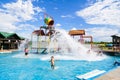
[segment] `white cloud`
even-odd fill
[[[61,15],[62,18],[75,18],[73,16],[69,15]]]
[[[120,26],[120,1],[118,0],[98,0],[98,2],[97,2],[91,6],[82,10],[78,11],[76,11],[76,15],[82,17],[84,19],[85,19],[86,22],[90,24],[100,24],[111,25],[115,25]]]
[[[78,25],[81,26],[83,26],[83,24]]]
[[[20,32],[22,33],[17,33],[18,35],[30,40],[31,38],[31,33],[29,32]]]
[[[40,28],[35,27],[34,25],[26,24],[21,24],[20,23],[19,28],[17,33],[21,36],[28,39],[31,39],[31,35],[34,30],[38,30]]]
[[[88,3],[85,5],[89,6],[94,4],[94,0],[87,0]]]
[[[23,1],[24,0],[19,0],[15,3],[8,3],[2,6],[5,8],[6,13],[10,14],[17,17],[18,18],[23,21],[24,20],[30,20],[34,19],[34,15],[37,13],[42,11],[42,9],[38,7],[34,7],[32,4],[31,0]]]
[[[62,24],[59,23],[55,24],[55,27],[60,27],[61,25]]]
[[[34,30],[35,26],[31,25],[28,23],[26,22],[29,21],[33,21],[37,19],[37,18],[34,17],[37,15],[39,15],[37,14],[43,11],[43,10],[42,8],[36,7],[32,4],[32,1],[34,0],[17,0],[19,1],[15,2],[8,3],[1,5],[0,12],[0,31],[9,32],[14,32],[18,31],[16,32],[22,31],[21,34],[23,31],[23,35],[25,33],[29,33],[31,32],[27,32],[29,31],[33,32],[31,31]]]
[[[15,22],[19,21],[16,17],[9,14],[4,13],[0,13],[0,31],[1,31],[5,32],[3,31],[8,32],[13,32],[18,28],[14,25],[15,23]]]
[[[38,18],[41,20],[43,20],[43,17],[41,16]]]
[[[77,30],[74,26],[71,30]]]
[[[37,28],[33,25],[27,24],[19,24],[19,30],[27,31],[32,31],[36,29]],[[33,32],[31,32],[31,33],[32,33]]]
[[[112,41],[111,35],[118,34],[119,32],[119,31],[116,27],[116,30],[113,26],[113,28],[103,27],[93,27],[95,28],[91,28],[85,29],[86,33],[86,35],[91,35],[95,41]]]

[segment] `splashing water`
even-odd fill
[[[48,46],[47,47],[47,52],[48,54],[43,55],[39,55],[39,56],[35,54],[29,54],[27,58],[40,58],[40,60],[49,60],[52,55],[53,57],[54,55],[55,59],[60,60],[84,60],[91,61],[102,60],[106,58],[107,56],[103,54],[101,53],[99,54],[102,54],[101,56],[97,53],[91,50],[83,45],[79,42],[74,39],[69,35],[68,36],[68,32],[62,29],[56,29],[54,34],[53,34],[50,42]],[[13,57],[25,58],[24,54],[20,55],[22,54],[18,54]],[[32,44],[36,47],[37,47],[37,46],[36,42],[35,45],[33,40]],[[23,42],[24,46],[26,42]]]
[[[85,47],[79,42],[74,39],[69,35],[68,34],[65,30],[60,29],[56,29],[56,31],[52,38],[51,37],[51,41],[48,47],[47,52],[48,50],[48,55],[46,55],[46,57],[41,58],[44,60],[49,58],[48,56],[54,55],[57,59],[72,60],[84,60],[93,61],[105,59],[106,56],[104,55],[100,56],[96,55],[99,54]]]
[[[29,46],[29,41],[30,40],[26,39],[22,41],[19,47],[18,46],[19,51],[23,51],[25,49],[23,48],[28,48]]]

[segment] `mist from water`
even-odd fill
[[[106,56],[101,53],[102,55],[102,56],[95,52],[90,49],[92,48],[87,48],[79,42],[78,41],[78,40],[73,39],[68,33],[68,32],[62,29],[56,29],[55,34],[54,34],[48,47],[48,55],[53,55],[57,58],[66,60],[65,59],[69,60],[68,59],[72,60],[70,59],[75,60],[87,60],[91,61],[100,60],[104,59]]]
[[[43,54],[45,55],[38,54],[36,57],[36,53],[34,56],[34,54],[29,54],[27,58],[40,58],[40,60],[49,60],[52,55],[53,57],[54,55],[55,59],[60,60],[84,60],[91,61],[102,60],[106,58],[107,57],[103,54],[101,53],[99,53],[103,55],[98,55],[98,53],[91,50],[91,48],[88,48],[86,47],[77,40],[73,39],[72,36],[69,35],[68,32],[62,29],[56,29],[54,34],[53,34],[50,42],[48,46],[47,47],[47,53],[49,54]],[[22,50],[24,50],[25,47],[28,47],[28,40],[24,40],[19,49]],[[20,55],[22,54],[18,54],[15,56],[13,57],[18,57],[23,58],[25,57],[24,54]],[[36,42],[34,41],[33,41],[32,44],[33,45],[36,47],[39,45],[33,42]],[[43,43],[42,45],[44,45]],[[28,52],[30,53],[30,51]]]
[[[30,40],[26,39],[22,41],[21,42],[21,43],[18,48],[19,51],[23,51],[25,48],[29,48],[29,41]]]

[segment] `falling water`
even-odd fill
[[[103,55],[98,55],[98,53],[93,51],[89,48],[86,47],[79,42],[78,41],[78,40],[73,39],[69,34],[68,36],[68,32],[62,29],[56,29],[54,34],[53,34],[50,42],[48,46],[47,44],[47,52],[48,54],[38,56],[38,54],[36,57],[36,53],[34,56],[34,54],[30,54],[29,53],[28,58],[40,58],[42,60],[49,60],[52,55],[53,57],[54,55],[55,59],[60,60],[84,60],[91,61],[102,60],[106,58],[106,56],[105,55],[101,53]],[[19,54],[13,57],[19,57],[24,58],[24,53],[21,57],[21,54]],[[25,47],[26,42],[27,43],[26,39],[21,46],[22,48]],[[34,45],[34,40],[32,43],[36,48],[38,44],[35,43]],[[46,44],[40,44],[41,46]]]
[[[29,46],[29,41],[30,40],[26,39],[22,41],[21,42],[21,43],[19,47],[18,48],[21,52],[22,50],[23,52],[24,48],[28,48]]]
[[[89,60],[91,61],[104,59],[105,57],[106,56],[102,54],[102,56],[98,56],[98,53],[95,52],[85,47],[79,42],[74,39],[69,35],[68,36],[68,32],[62,29],[56,29],[55,33],[51,39],[51,41],[48,47],[47,52],[48,50],[48,55],[51,56],[49,55],[53,55],[58,59],[65,59],[69,60],[67,59],[78,60]],[[46,58],[42,57],[44,58],[42,59],[47,59],[47,55]]]

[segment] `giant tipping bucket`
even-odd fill
[[[54,24],[54,20],[50,17],[45,17],[44,20],[45,24],[49,25],[47,26],[52,26]]]

